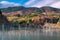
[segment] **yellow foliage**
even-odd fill
[[[58,22],[55,27],[56,27],[60,28],[60,22]]]
[[[19,17],[7,17],[8,21],[12,21],[13,19],[17,19]]]

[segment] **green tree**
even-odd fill
[[[20,14],[16,14],[15,16],[20,17],[21,15]]]

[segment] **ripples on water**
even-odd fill
[[[60,40],[60,29],[40,29],[42,30],[38,29],[33,29],[35,30],[16,30],[4,31],[0,31],[0,40]]]

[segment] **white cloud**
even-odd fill
[[[35,1],[37,0],[29,0],[29,1],[25,3],[25,5],[29,5]]]
[[[31,0],[29,1],[25,5],[29,7],[42,7],[42,6],[52,6],[52,7],[56,7],[59,8],[60,6],[59,4],[60,4],[60,2],[59,2],[60,0],[42,0],[42,1],[41,0]],[[34,3],[35,1],[39,1],[37,3]],[[33,5],[30,5],[30,4],[33,4]],[[34,4],[33,3],[34,3]]]
[[[1,1],[0,4],[1,4],[5,7],[9,7],[12,6],[10,7],[15,6],[20,6],[20,4],[18,3],[11,2],[5,1]]]
[[[52,3],[56,1],[57,0],[44,0],[40,2],[39,2],[34,5],[31,6],[33,7],[38,7],[47,6]]]
[[[56,2],[50,5],[51,7],[60,8],[60,1],[58,2]]]
[[[60,0],[30,0],[24,4],[24,6],[29,7],[36,7],[49,6],[59,8],[60,8]],[[20,4],[18,3],[5,1],[1,1],[0,4],[3,4],[1,5],[3,6],[0,5],[0,9],[2,7],[8,7],[16,6],[20,6]]]

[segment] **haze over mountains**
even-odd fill
[[[15,12],[19,11],[24,14],[31,13],[36,13],[36,12],[40,13],[47,12],[51,12],[60,13],[60,9],[47,6],[41,7],[42,8],[32,7],[26,7],[20,6],[16,6],[14,7],[2,8],[1,9],[2,12],[4,13],[8,13]]]

